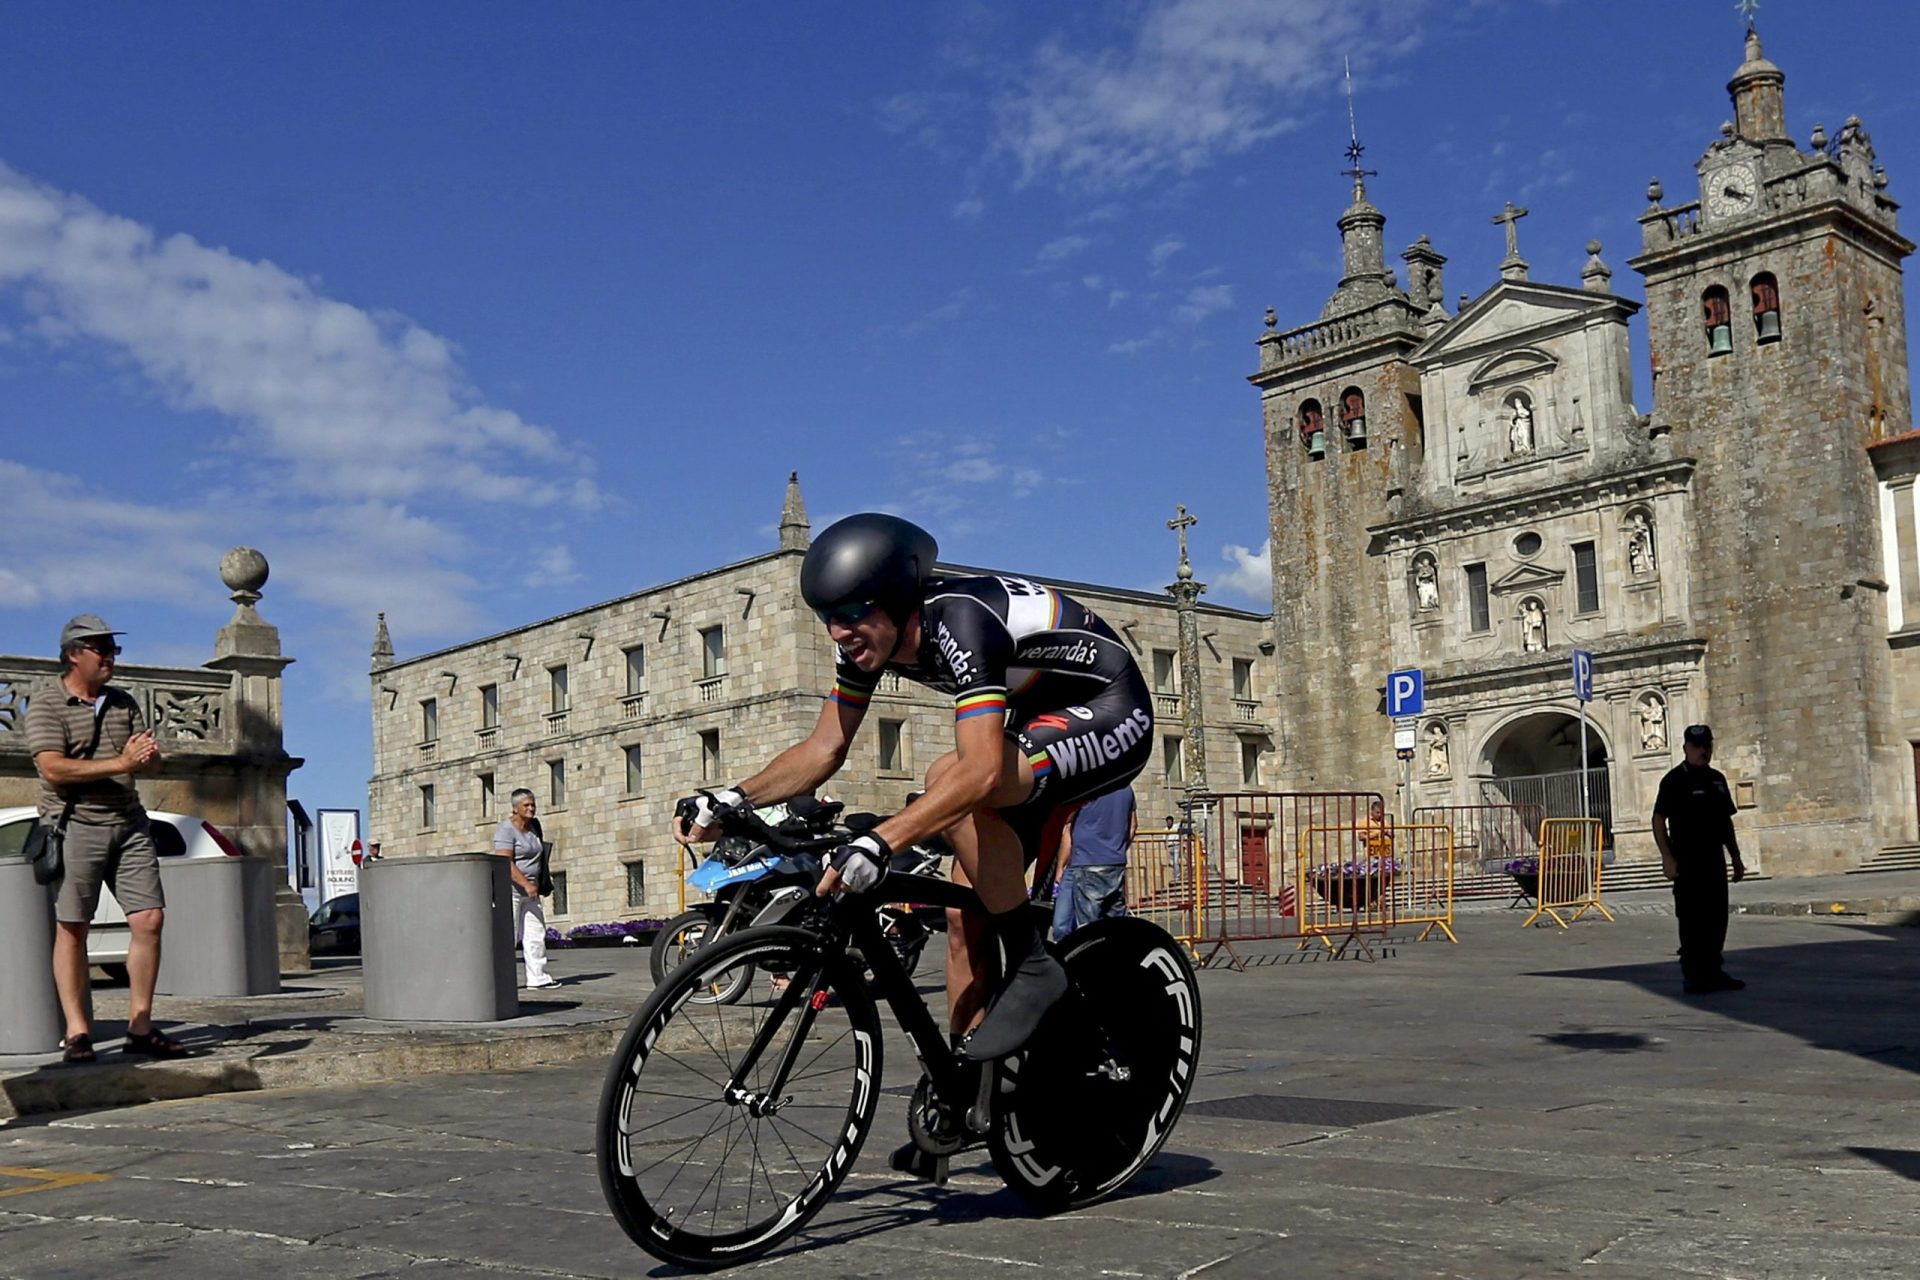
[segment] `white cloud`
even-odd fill
[[[900,337],[913,338],[935,329],[943,327],[967,312],[974,303],[975,291],[970,287],[964,287],[950,293],[946,300],[917,317],[899,326],[897,330]]]
[[[1263,609],[1271,607],[1272,593],[1271,562],[1271,538],[1255,550],[1233,543],[1222,548],[1221,558],[1232,567],[1213,584],[1218,590],[1238,594],[1259,602]]]
[[[1186,247],[1184,242],[1173,236],[1168,236],[1153,247],[1148,256],[1151,270],[1156,274],[1160,273],[1171,258]]]
[[[1070,48],[1056,39],[1037,50],[1020,84],[995,103],[1000,146],[1014,157],[1027,181],[1048,175],[1091,190],[1124,187],[1165,172],[1190,173],[1224,156],[1242,152],[1295,126],[1289,110],[1310,106],[1339,79],[1342,53],[1365,57],[1409,49],[1424,0],[1153,0],[1120,48]]]
[[[1036,268],[1045,269],[1057,266],[1087,249],[1093,243],[1090,237],[1074,234],[1054,238],[1042,246],[1036,256]]]
[[[1123,355],[1131,355],[1160,344],[1167,340],[1164,332],[1156,330],[1150,333],[1132,338],[1114,341],[1107,346],[1108,353]]]
[[[570,548],[564,545],[555,545],[538,550],[534,555],[531,570],[521,578],[522,586],[534,589],[566,585],[579,581],[582,577]]]
[[[1175,308],[1174,315],[1181,323],[1196,324],[1210,315],[1228,308],[1233,304],[1233,286],[1229,284],[1195,286],[1190,289],[1182,302]]]
[[[950,216],[959,221],[976,221],[983,215],[987,208],[986,202],[976,198],[966,198],[955,203],[950,210]]]

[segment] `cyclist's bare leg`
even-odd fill
[[[1016,833],[991,809],[1019,803],[1032,791],[1031,767],[1010,741],[1005,744],[1001,782],[985,803],[989,808],[968,816],[944,833],[955,850],[954,882],[976,887],[987,910],[995,913],[1016,908],[1026,900],[1026,887],[1022,873],[1024,858]],[[979,915],[949,909],[947,988],[951,1031],[962,1035],[976,1025],[985,1007],[987,994],[984,976],[974,959],[985,955],[990,936],[987,921]],[[952,766],[958,755],[950,752],[935,762],[926,776],[929,789]]]

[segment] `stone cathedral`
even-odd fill
[[[1647,824],[1659,777],[1678,760],[1682,727],[1707,720],[1741,811],[1737,823],[1750,866],[1772,876],[1829,873],[1899,856],[1916,838],[1915,766],[1920,760],[1920,563],[1915,537],[1920,435],[1912,430],[1901,265],[1914,246],[1897,231],[1896,206],[1859,118],[1799,143],[1787,131],[1782,74],[1751,29],[1729,87],[1733,115],[1706,144],[1687,183],[1651,184],[1632,268],[1643,277],[1653,379],[1651,413],[1635,408],[1628,324],[1642,305],[1619,295],[1595,241],[1576,284],[1533,280],[1513,205],[1496,217],[1508,250],[1490,287],[1447,308],[1443,256],[1424,235],[1401,253],[1405,284],[1385,260],[1385,215],[1370,201],[1355,144],[1351,203],[1339,219],[1344,272],[1316,320],[1284,330],[1270,310],[1252,382],[1261,395],[1268,463],[1278,675],[1275,775],[1289,788],[1376,788],[1415,807],[1517,801],[1578,815],[1582,739],[1569,662],[1576,647],[1596,655],[1588,739],[1588,799],[1623,861],[1654,857]],[[1422,668],[1426,697],[1405,782],[1383,711],[1387,672]]]

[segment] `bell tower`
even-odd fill
[[[1705,706],[1720,746],[1716,761],[1735,785],[1743,841],[1769,873],[1808,874],[1848,869],[1888,843],[1913,836],[1913,759],[1898,729],[1882,536],[1882,497],[1871,447],[1911,429],[1901,263],[1915,248],[1897,230],[1896,209],[1864,126],[1853,116],[1831,140],[1818,125],[1804,150],[1787,135],[1783,71],[1765,57],[1758,33],[1747,28],[1743,60],[1728,85],[1733,115],[1696,164],[1700,195],[1670,205],[1658,180],[1642,216],[1643,252],[1630,264],[1645,276],[1656,433],[1670,429],[1674,455],[1695,459],[1691,580],[1694,613],[1707,644]]]

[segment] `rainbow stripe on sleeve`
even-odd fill
[[[1007,709],[1007,697],[1003,690],[979,692],[958,697],[955,704],[955,721],[963,720],[977,715],[990,713],[1004,715]]]
[[[868,706],[872,690],[862,690],[850,686],[843,680],[837,680],[833,689],[828,696],[831,701],[858,710],[863,710]]]

